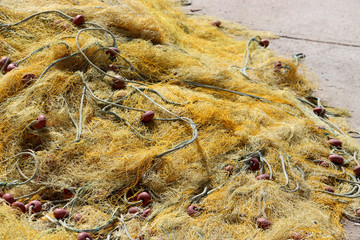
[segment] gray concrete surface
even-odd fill
[[[360,131],[360,109],[359,102],[360,76],[358,72],[360,60],[360,27],[358,27],[358,18],[360,14],[360,0],[324,0],[320,1],[304,0],[291,1],[285,0],[192,0],[192,4],[186,9],[202,9],[199,14],[205,14],[240,23],[254,29],[270,31],[280,36],[280,39],[272,41],[269,47],[281,54],[289,57],[293,54],[301,52],[306,54],[307,58],[305,64],[318,75],[319,88],[315,94],[329,105],[348,109],[352,115],[350,122],[355,130]]]
[[[192,4],[185,9],[202,9],[197,13],[209,15],[240,23],[253,29],[270,31],[280,36],[280,39],[272,40],[269,47],[283,56],[289,56],[300,52],[305,53],[307,57],[305,63],[318,77],[319,90],[317,89],[315,95],[319,97],[329,105],[348,109],[352,115],[350,122],[355,130],[360,131],[360,72],[360,28],[358,22],[360,14],[360,0],[299,0],[295,1],[287,0],[191,0]],[[360,225],[355,223],[346,222],[345,229],[349,240],[355,240],[360,239]]]

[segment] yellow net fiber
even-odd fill
[[[323,107],[322,103],[311,95],[313,77],[301,63],[302,54],[291,58],[280,57],[262,45],[263,38],[275,38],[271,33],[253,31],[231,23],[225,23],[220,27],[212,26],[210,18],[189,16],[182,13],[179,4],[165,0],[80,0],[76,1],[4,0],[0,2],[0,56],[7,57],[16,65],[11,71],[4,61],[0,81],[0,175],[2,190],[15,196],[16,200],[26,204],[35,199],[43,203],[42,212],[22,214],[7,205],[4,200],[0,207],[0,239],[76,239],[78,232],[88,231],[94,239],[339,239],[345,235],[340,220],[343,214],[355,221],[360,188],[352,168],[357,165],[358,144],[349,135],[343,112],[329,107],[326,115],[322,112],[315,114],[312,108]],[[57,220],[54,216],[54,208],[65,208],[70,214],[67,219]],[[340,154],[345,160],[342,165],[334,165],[327,159],[330,154]],[[155,118],[148,122],[141,121],[140,116],[149,110],[155,112]],[[327,139],[336,137],[342,141],[342,148],[331,146]],[[86,21],[79,26],[72,22],[76,15],[83,15]],[[141,191],[151,195],[150,205],[140,200]],[[256,223],[263,217],[272,224],[268,228]],[[269,174],[270,180],[256,180],[260,174]],[[41,126],[40,115],[46,115],[46,127]],[[135,205],[138,212],[133,215],[127,211]],[[335,192],[324,191],[325,187],[332,187]],[[116,86],[126,82],[126,88]]]

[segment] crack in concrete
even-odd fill
[[[306,41],[320,43],[335,45],[345,46],[349,47],[353,47],[360,48],[360,45],[354,44],[343,43],[328,41],[317,40],[313,39],[298,37],[289,36],[285,35],[277,35],[281,38],[284,38],[296,40]]]

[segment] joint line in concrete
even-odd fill
[[[283,35],[279,35],[280,38],[284,38],[298,40],[314,42],[318,43],[322,43],[334,45],[337,45],[351,47],[355,47],[360,48],[360,45],[354,44],[343,43],[328,41],[316,40],[307,38],[297,37]]]

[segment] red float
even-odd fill
[[[270,179],[270,175],[268,174],[260,174],[262,175],[258,175],[256,178],[256,180],[269,180]]]
[[[325,191],[334,193],[334,189],[331,187],[325,187],[324,189]]]
[[[106,52],[106,54],[110,54],[110,56],[114,56],[118,54],[119,52],[120,54],[120,50],[118,48],[114,47],[109,47],[109,48]]]
[[[221,25],[221,21],[217,20],[217,21],[212,22],[211,25],[218,27],[222,26]]]
[[[252,158],[251,160],[250,158],[250,162],[251,166],[250,164],[250,168],[252,171],[256,171],[259,170],[260,166],[259,160],[256,158]]]
[[[24,204],[21,202],[15,202],[10,205],[14,208],[18,209],[24,213],[26,212],[26,208]]]
[[[6,69],[8,72],[16,68],[18,66],[14,63],[11,63],[7,65]]]
[[[360,176],[360,165],[358,165],[353,168],[354,173],[356,176]]]
[[[116,72],[118,69],[116,65],[112,64],[110,66],[109,64],[108,70],[110,70]]]
[[[83,15],[77,15],[73,20],[73,24],[77,26],[80,26],[85,20]]]
[[[46,116],[42,114],[38,116],[36,121],[35,126],[37,129],[41,129],[45,127],[46,125]]]
[[[326,112],[325,108],[319,107],[317,107],[313,109],[313,111],[316,115],[320,116],[324,116],[324,115]]]
[[[343,157],[339,155],[335,154],[333,154],[329,156],[328,159],[333,163],[338,165],[342,165],[344,161]]]
[[[142,214],[142,217],[145,218],[149,216],[151,214],[152,210],[152,209],[149,208],[149,209],[144,210]]]
[[[58,208],[54,210],[53,213],[55,218],[59,220],[59,219],[63,219],[68,217],[69,216],[69,212],[65,209],[61,208]]]
[[[265,48],[267,48],[268,47],[270,43],[269,40],[265,39],[264,39],[260,41],[259,44],[261,46]]]
[[[147,192],[141,192],[137,197],[137,201],[142,201],[142,205],[145,206],[149,205],[151,200],[151,195]]]
[[[133,214],[134,214],[140,211],[139,210],[137,207],[130,207],[128,211],[128,213]]]
[[[256,221],[258,227],[264,229],[264,230],[270,228],[271,224],[270,221],[269,221],[265,218],[258,218]]]
[[[232,174],[234,169],[232,165],[229,165],[225,167],[224,170],[231,175]]]
[[[194,205],[190,205],[187,209],[188,214],[192,217],[197,213],[198,213],[199,209],[198,207]]]
[[[291,234],[290,239],[299,240],[305,239],[303,235],[301,233],[295,232]]]
[[[31,73],[26,73],[28,74],[23,75],[22,80],[23,84],[26,84],[30,81],[36,78],[35,74]]]
[[[90,234],[86,232],[82,232],[78,234],[77,239],[78,240],[92,240],[92,238]]]
[[[1,197],[8,202],[10,204],[14,203],[15,201],[14,196],[12,194],[8,193],[5,194]]]
[[[34,200],[30,202],[26,205],[26,210],[29,211],[30,209],[31,207],[32,209],[32,213],[36,213],[41,211],[42,209],[42,204],[41,202],[37,200]]]
[[[63,31],[68,30],[66,29],[70,28],[70,24],[66,23],[64,23],[61,27]]]
[[[112,85],[113,89],[120,90],[120,89],[124,89],[126,86],[126,84],[123,77],[119,75],[118,75],[114,78],[113,79],[113,83]]]
[[[279,61],[278,61],[274,63],[275,72],[279,72],[282,67],[282,63]]]
[[[141,115],[141,121],[146,122],[147,122],[151,121],[154,117],[155,114],[154,111],[148,110],[150,111],[147,111]]]
[[[320,166],[325,167],[330,167],[330,163],[329,162],[324,160],[325,161],[320,162]]]
[[[356,216],[360,217],[360,209],[357,209],[356,212]]]
[[[333,146],[337,147],[341,147],[342,146],[342,142],[338,139],[333,138],[333,139],[328,140],[328,143]]]
[[[82,216],[81,214],[75,214],[73,217],[75,221],[75,222],[79,222],[81,220]]]

